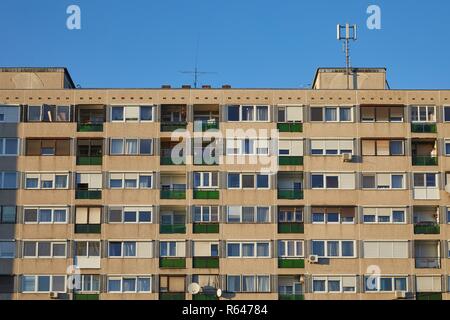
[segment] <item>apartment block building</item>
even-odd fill
[[[0,73],[0,299],[63,299],[84,300],[133,299],[210,300],[421,299],[450,299],[450,90],[393,90],[386,88],[386,70],[381,68],[353,69],[350,90],[344,69],[318,69],[311,89],[236,89],[229,86],[224,87],[137,89],[82,89],[76,87],[65,68],[1,68]],[[187,290],[193,282],[199,285],[199,292]]]

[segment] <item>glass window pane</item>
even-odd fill
[[[49,292],[50,290],[50,276],[38,276],[38,292]]]
[[[123,154],[123,146],[124,144],[122,139],[112,139],[111,142],[111,153],[112,155],[117,154]]]
[[[141,139],[140,142],[140,154],[144,154],[149,155],[151,154],[151,146],[152,140],[150,139]]]
[[[152,119],[152,107],[148,106],[141,106],[140,109],[140,120],[143,121],[151,121]]]
[[[239,121],[239,106],[228,106],[227,110],[228,112],[228,121]]]
[[[124,117],[124,114],[123,107],[112,107],[111,118],[112,121],[123,121]]]

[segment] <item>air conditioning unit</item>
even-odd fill
[[[352,162],[352,159],[353,157],[351,153],[344,153],[343,152],[342,157],[343,162]]]
[[[404,291],[395,291],[395,298],[398,299],[405,299],[406,297],[406,292]]]
[[[50,292],[49,295],[51,299],[58,299],[59,297],[59,293],[57,292]]]
[[[318,255],[309,255],[308,261],[310,261],[308,262],[314,264],[318,263],[319,259]]]

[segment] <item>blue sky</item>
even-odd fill
[[[343,66],[345,61],[342,46],[336,39],[336,24],[348,22],[359,24],[359,39],[352,47],[352,65],[362,67],[388,67],[388,81],[393,89],[450,89],[450,2],[446,0],[371,0],[316,0],[312,1],[292,0],[139,0],[117,1],[93,0],[42,0],[36,1],[0,0],[0,35],[1,39],[0,66],[64,66],[68,68],[75,82],[83,87],[158,87],[162,84],[180,85],[192,83],[192,77],[178,71],[194,69],[197,42],[199,42],[199,69],[217,72],[200,78],[200,84],[220,85],[229,83],[234,87],[295,88],[310,85],[317,67]],[[81,7],[82,30],[67,30],[66,25],[66,9],[71,3]],[[380,5],[382,12],[382,30],[367,30],[367,7],[372,4]]]

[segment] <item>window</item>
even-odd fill
[[[109,141],[111,141],[110,154],[113,155],[153,155],[153,143],[152,139],[131,139],[113,138]]]
[[[0,138],[0,156],[15,156],[19,155],[19,139],[17,138]]]
[[[353,154],[354,146],[354,140],[311,140],[311,155],[318,155],[335,156],[343,154]]]
[[[278,222],[281,223],[301,223],[304,221],[303,218],[303,208],[299,207],[280,207],[278,210]]]
[[[363,223],[368,224],[373,224],[377,223],[382,224],[396,224],[394,223],[402,224],[406,223],[405,217],[406,213],[406,208],[389,208],[363,207]]]
[[[67,106],[44,105],[40,106],[28,106],[28,122],[70,122],[70,108],[71,107]]]
[[[228,242],[227,245],[227,257],[251,258],[266,258],[270,257],[270,242],[252,242],[232,243]]]
[[[29,207],[24,207],[24,224],[63,224],[67,223],[68,209],[63,207],[57,208]]]
[[[362,188],[365,189],[405,189],[405,174],[376,173],[362,173]]]
[[[408,241],[364,241],[363,246],[364,258],[397,258],[402,259],[408,258]]]
[[[30,293],[34,292],[38,293],[59,292],[66,292],[66,276],[64,275],[59,276],[53,275],[22,275],[22,292],[26,293]]]
[[[148,189],[152,188],[152,173],[110,173],[110,180],[109,184],[111,189]]]
[[[266,275],[257,275],[259,276],[251,275],[245,275],[239,276],[231,275],[227,275],[227,292],[237,293],[241,292],[254,293],[259,292],[261,293],[266,292],[270,292],[270,276]]]
[[[264,138],[258,139],[244,138],[246,139],[226,139],[226,155],[258,155],[262,156],[269,155],[269,147],[270,141]]]
[[[75,256],[78,257],[100,257],[100,241],[75,241]]]
[[[364,122],[404,122],[404,106],[394,106],[390,107],[386,106],[365,106],[361,108],[361,121]]]
[[[355,189],[355,177],[353,173],[328,174],[311,173],[311,177],[312,189]]]
[[[303,107],[301,106],[282,106],[278,107],[278,122],[280,123],[299,122],[303,122]]]
[[[0,122],[3,123],[18,123],[20,120],[20,108],[19,106],[5,105],[0,105]]]
[[[111,106],[111,122],[136,121],[140,121],[142,122],[147,121],[153,121],[153,114],[154,106]]]
[[[101,214],[102,208],[100,207],[76,207],[75,216],[75,224],[80,225],[100,225],[101,223]]]
[[[25,173],[25,188],[28,189],[68,189],[68,179],[69,173]]]
[[[26,258],[66,258],[66,250],[67,242],[36,241],[31,241],[23,240],[23,257]]]
[[[254,121],[261,122],[265,122],[269,121],[268,106],[263,106],[246,105],[242,106],[227,106],[228,116],[227,118],[229,122],[234,121],[244,121],[249,122]]]
[[[312,207],[312,223],[315,224],[353,224],[355,220],[355,207],[331,208],[320,208]]]
[[[77,142],[77,156],[80,157],[101,157],[103,153],[103,140],[99,139],[78,139]]]
[[[445,151],[444,151],[446,156],[450,156],[450,140],[445,140]]]
[[[183,240],[183,242],[169,241],[160,241],[160,257],[185,257],[186,251],[186,244]]]
[[[218,186],[218,172],[194,172],[193,176],[194,178],[194,188],[217,188]]]
[[[193,213],[194,211],[194,216],[193,218],[194,222],[199,223],[218,222],[219,220],[219,207],[217,206],[194,206]]]
[[[365,290],[367,292],[383,292],[404,291],[404,292],[408,291],[407,280],[406,276],[401,277],[401,276],[396,277],[384,276],[372,277],[374,276],[364,276]]]
[[[0,206],[0,224],[15,224],[16,222],[16,207],[14,206]]]
[[[413,195],[414,199],[422,199],[426,200],[430,199],[440,199],[440,192],[438,186],[439,173],[414,173],[413,176],[414,184]]]
[[[31,156],[66,156],[70,155],[70,139],[26,139],[26,155]]]
[[[109,207],[109,220],[108,218],[109,223],[152,223],[152,207]]]
[[[411,109],[411,120],[413,123],[416,122],[436,122],[436,119],[435,106],[412,106]]]
[[[84,275],[80,275],[78,283],[77,282],[75,290],[76,292],[87,293],[98,293],[100,290],[100,275],[90,275],[82,274]]]
[[[17,189],[18,187],[18,177],[19,173],[17,172],[11,172],[3,171],[5,172],[0,172],[0,189]]]
[[[362,140],[362,155],[365,156],[405,156],[404,140]]]
[[[302,240],[279,240],[278,243],[278,256],[280,257],[287,258],[304,257],[304,244]]]
[[[270,222],[270,207],[255,207],[243,206],[245,207],[237,206],[229,206],[227,209],[227,223],[265,223]]]
[[[355,240],[312,240],[312,254],[317,255],[323,258],[356,258],[355,251]]]
[[[109,249],[109,257],[112,258],[152,258],[153,254],[152,253],[152,241],[145,241],[140,242],[132,241],[122,241],[124,242],[116,241],[109,241],[108,245]]]
[[[356,276],[323,276],[325,277],[318,276],[314,276],[312,282],[313,280],[313,293],[356,293]]]
[[[11,259],[15,258],[16,245],[15,241],[2,241],[4,240],[0,241],[0,259],[4,259],[6,258]]]
[[[151,293],[151,276],[125,276],[123,277],[108,277],[108,293]]]
[[[352,111],[352,107],[311,107],[311,121],[316,122],[352,122],[353,120]]]
[[[265,189],[269,189],[269,174],[241,173],[228,173],[228,189]]]
[[[446,122],[450,122],[450,107],[444,107],[444,121]]]

